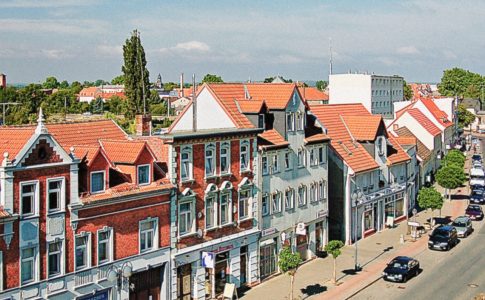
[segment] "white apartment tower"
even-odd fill
[[[385,76],[365,74],[333,74],[329,76],[329,104],[358,103],[362,103],[367,110],[374,114],[379,114],[388,119],[393,119],[393,102],[404,101],[403,90],[403,77],[397,76]]]

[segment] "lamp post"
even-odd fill
[[[129,278],[131,277],[133,268],[131,262],[125,262],[120,266],[112,265],[108,271],[107,278],[109,282],[116,284],[117,289],[118,293],[118,300],[122,300],[121,293],[121,292],[123,288],[128,288],[129,290]]]
[[[355,244],[354,242],[355,248],[355,261],[354,270],[357,272],[362,270],[361,266],[358,263],[358,238],[357,234],[358,230],[358,209],[359,205],[362,201],[363,196],[364,196],[361,190],[360,189],[358,190],[353,192],[351,196],[352,199],[355,205],[355,221],[354,232]]]

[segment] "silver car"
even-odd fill
[[[461,237],[466,238],[473,230],[472,224],[472,220],[467,216],[462,216],[458,217],[453,221],[452,226],[456,229],[458,237]]]

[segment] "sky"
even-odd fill
[[[333,73],[364,72],[386,75],[401,75],[409,82],[439,82],[444,69],[459,67],[485,75],[485,1],[477,0],[425,0],[407,1],[403,0],[307,1],[280,0],[276,1],[236,0],[161,0],[0,0],[0,73],[6,74],[8,83],[43,82],[47,76],[56,76],[58,80],[79,81],[102,79],[109,80],[120,74],[123,61],[122,46],[135,28],[140,31],[152,82],[160,72],[164,82],[177,81],[182,71],[187,79],[194,73],[199,80],[207,73],[220,75],[225,81],[261,80],[270,76],[280,75],[295,80],[328,80],[330,51],[331,44],[333,60]]]

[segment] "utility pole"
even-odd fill
[[[15,102],[3,102],[5,103],[1,103],[2,107],[2,111],[3,117],[2,122],[4,123],[1,125],[6,125],[5,116],[6,118],[6,111],[8,110],[8,106],[11,105],[18,105],[21,103]]]

